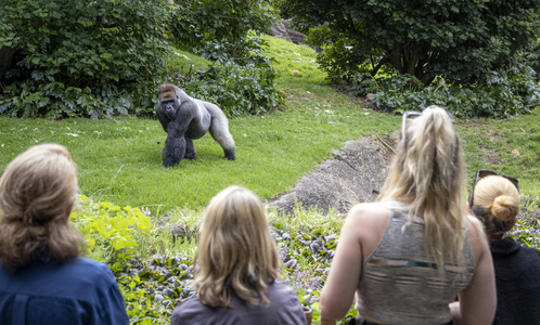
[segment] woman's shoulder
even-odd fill
[[[82,257],[78,257],[70,260],[66,262],[66,266],[67,266],[75,268],[83,268],[87,270],[88,271],[98,273],[106,273],[110,272],[110,270],[108,266],[104,263],[90,258]]]
[[[107,285],[111,283],[116,281],[112,272],[109,267],[105,264],[99,261],[90,258],[82,257],[78,257],[70,260],[64,263],[61,267],[63,269],[63,273],[71,275],[71,276],[83,278],[88,281],[96,284],[100,284]]]
[[[391,202],[373,202],[371,203],[359,203],[352,207],[347,216],[344,226],[346,228],[350,228],[360,230],[372,231],[374,229],[384,229],[388,222],[391,209],[395,208]]]
[[[487,254],[491,255],[487,238],[487,235],[485,234],[483,225],[481,221],[476,217],[472,215],[466,215],[465,217],[466,233],[475,259],[476,265],[480,259],[483,255]]]
[[[180,324],[198,324],[200,320],[204,319],[208,320],[212,318],[214,313],[211,311],[217,309],[215,308],[209,307],[201,303],[199,299],[195,295],[180,302],[176,307],[173,312],[171,316],[171,325]]]
[[[285,283],[276,280],[271,284],[269,286],[267,290],[267,294],[271,300],[274,298],[282,300],[283,298],[287,298],[300,301],[298,299],[297,293],[292,287]]]

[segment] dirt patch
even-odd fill
[[[498,152],[494,150],[483,147],[484,148],[478,148],[482,153],[479,157],[478,159],[482,162],[490,164],[497,166],[501,164],[501,158]]]
[[[351,207],[356,203],[376,200],[387,174],[387,165],[393,154],[393,148],[396,142],[395,136],[385,137],[374,136],[361,138],[355,141],[347,141],[343,148],[332,152],[334,159],[325,161],[311,173],[301,178],[292,191],[281,194],[267,202],[281,213],[292,214],[297,203],[304,208],[315,208],[323,213],[327,213],[332,210],[339,214],[346,214]]]

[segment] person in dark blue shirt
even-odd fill
[[[129,324],[123,298],[112,272],[105,264],[94,260],[79,257],[83,244],[83,240],[76,230],[69,225],[68,218],[75,203],[77,188],[76,166],[66,148],[56,144],[43,144],[32,147],[18,156],[8,164],[0,178],[0,324],[22,325],[29,324],[53,325],[96,324]]]

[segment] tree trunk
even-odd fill
[[[4,79],[5,73],[11,68],[12,64],[13,58],[16,52],[16,49],[8,47],[1,47],[0,50],[0,81]]]

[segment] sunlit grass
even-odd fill
[[[175,168],[163,168],[161,160],[161,153],[166,136],[157,120],[129,118],[96,121],[83,119],[70,119],[59,121],[0,118],[0,166],[4,166],[18,154],[30,146],[38,143],[53,142],[65,145],[70,151],[79,168],[79,180],[81,192],[97,201],[110,201],[120,205],[148,207],[154,212],[164,213],[173,207],[194,208],[205,206],[213,195],[232,184],[248,187],[265,200],[289,189],[302,176],[318,165],[323,159],[328,158],[332,149],[342,146],[345,141],[374,133],[384,134],[395,128],[397,120],[384,114],[378,114],[351,107],[341,106],[325,109],[316,108],[290,112],[279,112],[266,116],[238,118],[231,121],[231,131],[236,142],[237,160],[233,162],[223,158],[223,151],[209,135],[195,142],[198,158],[194,160],[183,160]]]

